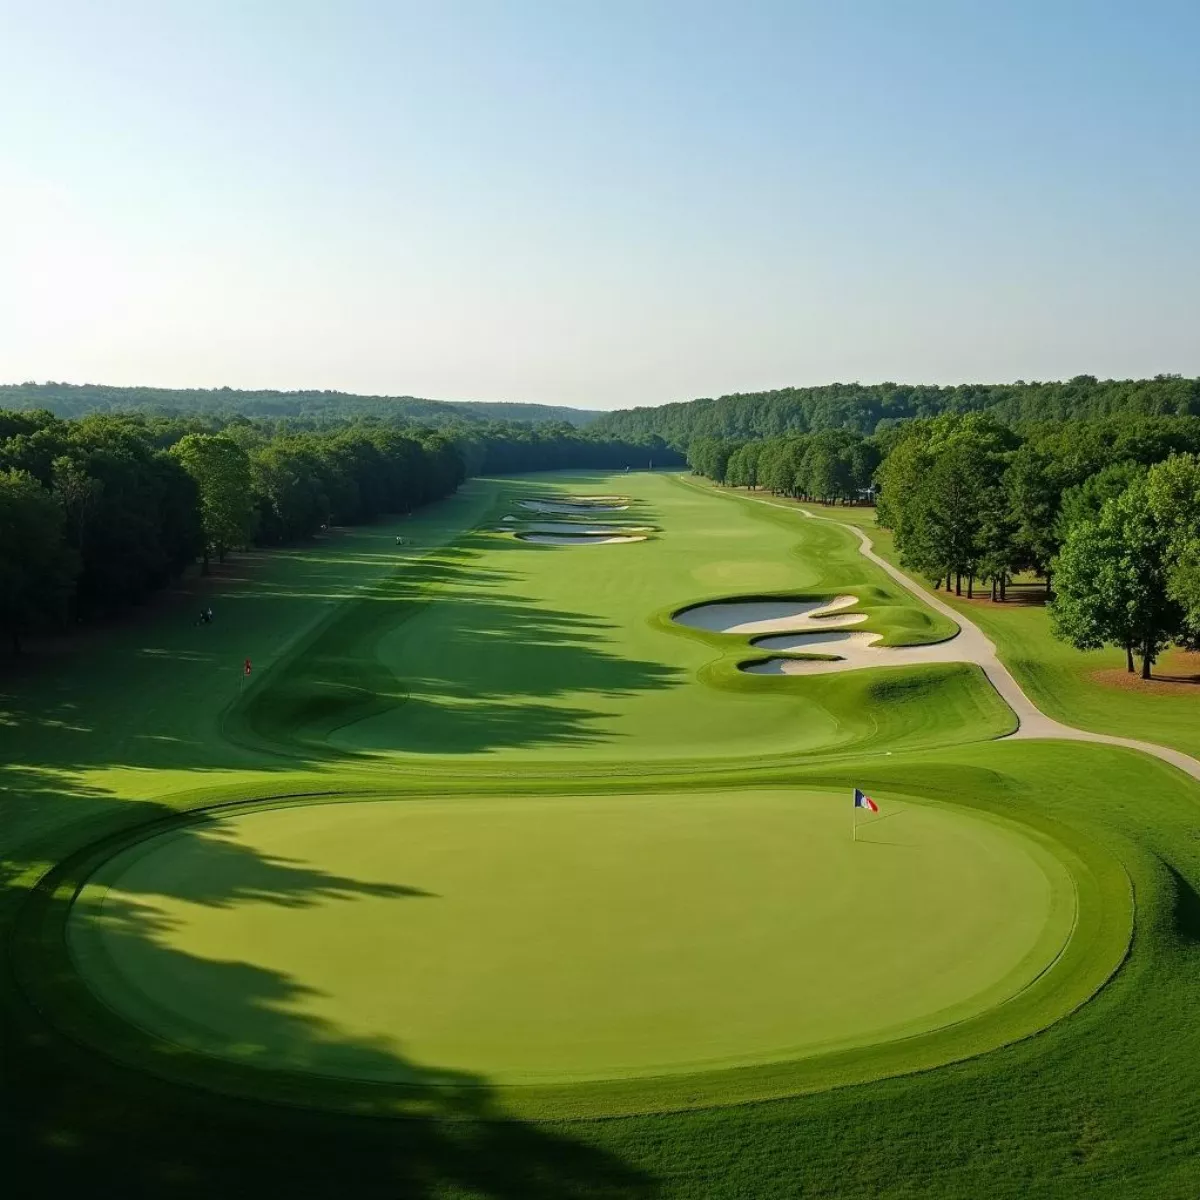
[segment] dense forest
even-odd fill
[[[97,413],[138,412],[156,415],[198,415],[230,418],[237,415],[255,418],[297,417],[317,421],[371,417],[395,423],[405,421],[436,427],[479,421],[531,422],[560,421],[583,428],[599,414],[573,408],[549,405],[493,402],[449,402],[406,396],[371,396],[329,391],[295,391],[218,389],[180,389],[53,383],[0,385],[0,409],[43,409],[61,417],[78,417]]]
[[[245,546],[289,544],[309,538],[327,525],[364,523],[384,514],[406,512],[452,493],[468,475],[572,467],[615,468],[681,464],[682,459],[656,439],[637,445],[596,437],[565,424],[479,423],[435,429],[375,420],[334,422],[101,415],[65,421],[47,411],[0,411],[0,631],[17,651],[25,633],[115,612],[140,601],[199,560],[206,570],[210,559]]]
[[[1139,654],[1145,678],[1167,644],[1194,646],[1200,641],[1200,416],[1123,416],[1086,420],[1007,424],[989,412],[946,413],[885,428],[871,437],[846,429],[750,440],[698,436],[692,441],[688,458],[693,470],[718,482],[828,503],[877,497],[878,524],[893,531],[902,565],[936,584],[972,597],[977,580],[989,586],[991,599],[1004,599],[1012,577],[1027,571],[1044,579],[1056,633],[1082,650],[1113,644],[1125,650],[1130,672]]]
[[[1160,375],[1151,380],[1099,381],[1091,376],[1080,376],[1065,382],[960,385],[947,387],[885,383],[869,385],[843,384],[739,394],[601,414],[595,424],[597,433],[635,441],[656,435],[682,450],[698,437],[755,438],[843,429],[867,435],[882,432],[905,420],[934,417],[943,413],[989,412],[1000,421],[1016,425],[1032,421],[1093,419],[1117,415],[1200,415],[1200,380]]]

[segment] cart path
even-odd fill
[[[1043,713],[1026,694],[998,656],[995,646],[971,620],[944,602],[935,594],[875,553],[871,539],[862,529],[830,517],[818,516],[804,509],[753,496],[741,496],[747,500],[798,513],[809,519],[828,522],[853,533],[859,538],[861,553],[906,589],[936,611],[953,621],[960,631],[949,642],[939,644],[947,648],[948,656],[939,660],[973,663],[981,668],[993,686],[1018,718],[1018,729],[1006,738],[1077,740],[1118,746],[1146,753],[1172,765],[1200,782],[1200,760],[1175,749],[1154,743],[1081,729],[1064,724]],[[863,669],[860,665],[847,663],[845,669]]]

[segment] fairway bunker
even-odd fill
[[[742,664],[740,669],[746,673],[765,675],[813,675],[873,667],[917,665],[971,661],[963,652],[963,645],[956,639],[925,645],[889,647],[877,645],[883,635],[869,632],[831,630],[826,632],[818,632],[756,638],[752,644],[757,649],[832,656],[827,658],[788,658],[778,657]]]
[[[1015,824],[957,807],[883,797],[885,815],[850,837],[849,792],[778,790],[624,796],[275,802],[214,815],[136,840],[106,859],[76,895],[66,929],[75,967],[106,1006],[157,1037],[223,1060],[320,1076],[411,1084],[443,1071],[506,1086],[653,1077],[793,1060],[942,1030],[1002,1004],[1038,979],[1064,948],[1077,913],[1073,880],[1050,843]],[[868,899],[871,919],[853,919]]]
[[[674,621],[689,628],[725,634],[741,635],[822,630],[861,623],[867,619],[866,614],[842,612],[858,603],[857,596],[843,595],[830,600],[751,599],[699,604],[674,613]]]
[[[655,531],[649,526],[610,524],[591,524],[568,522],[550,522],[528,522],[523,525],[520,532],[524,534],[557,534],[592,537],[599,536],[641,534],[646,534]]]
[[[554,533],[520,532],[514,535],[521,541],[538,544],[564,546],[603,545],[639,542],[647,540],[645,534],[603,534],[599,535],[585,534],[575,534],[571,535]]]
[[[597,513],[625,511],[630,507],[627,503],[582,503],[535,500],[521,500],[521,506],[536,512],[561,515],[578,515],[587,516]]]

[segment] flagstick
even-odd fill
[[[857,838],[857,806],[856,804],[852,811],[852,841],[856,842]]]

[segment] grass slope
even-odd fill
[[[118,1188],[127,1196],[243,1194],[447,1197],[1193,1197],[1195,1193],[1194,1063],[1200,1054],[1200,850],[1196,785],[1163,764],[1111,746],[986,741],[1011,723],[977,671],[868,671],[817,680],[748,680],[734,670],[745,645],[671,626],[670,613],[691,602],[748,594],[860,594],[878,628],[898,639],[943,636],[929,614],[853,553],[852,535],[759,506],[733,503],[660,476],[537,479],[536,491],[633,492],[659,535],[651,542],[605,548],[522,547],[490,529],[509,511],[504,484],[477,482],[440,512],[251,564],[243,578],[218,583],[217,624],[201,631],[170,609],[6,687],[0,750],[3,1119],[0,1144],[9,1177],[52,1193]],[[346,1034],[284,966],[227,959],[227,987],[248,1015],[292,1011],[288,1045],[300,1061],[353,1052],[366,1072],[403,1063],[439,1087],[415,1089],[412,1107],[430,1120],[386,1121],[304,1109],[307,1082],[295,1076],[289,1105],[253,1099],[246,1081],[270,1075],[208,1058],[207,1088],[176,1081],[187,1052],[143,1034],[92,1000],[67,962],[64,932],[74,899],[99,862],[196,808],[277,795],[594,796],[617,789],[662,794],[783,788],[843,792],[856,783],[886,797],[912,796],[1020,826],[1054,842],[1076,881],[1082,918],[1061,962],[1007,1005],[947,1033],[831,1055],[807,1078],[769,1065],[720,1074],[728,1107],[711,1107],[714,1079],[685,1075],[656,1098],[674,1111],[585,1122],[549,1093],[541,1121],[505,1119],[504,1093],[476,1074],[424,1067],[404,1048]],[[296,916],[351,895],[370,901],[372,880],[277,851],[231,844],[237,870],[206,872],[205,916],[258,906]],[[386,1111],[379,1094],[357,1085],[323,1099],[365,1113]],[[168,971],[202,980],[217,968],[213,959],[173,948]],[[131,903],[165,905],[175,884],[169,871]],[[601,1099],[610,1110],[635,1107],[639,1095],[617,1080]],[[171,933],[134,911],[127,924],[144,943]],[[693,737],[667,713],[669,696],[697,717]],[[239,704],[237,668],[248,653],[257,669]],[[399,563],[392,537],[401,527],[419,546]],[[716,698],[728,704],[724,728],[702,720]],[[579,587],[555,581],[568,554],[571,574],[593,572]],[[629,722],[612,693],[642,704],[640,723]],[[868,923],[888,899],[865,897],[856,918]]]
[[[1125,675],[1125,652],[1112,648],[1081,653],[1052,635],[1048,609],[1042,603],[1004,603],[972,602],[941,590],[941,599],[976,623],[996,645],[999,656],[1034,702],[1046,713],[1063,722],[1094,731],[1157,742],[1200,757],[1200,685],[1181,684],[1169,691],[1146,687],[1131,679],[1128,690],[1097,678],[1098,673]],[[824,508],[808,505],[809,512],[860,526],[872,537],[875,551],[894,565],[900,565],[891,533],[875,526],[873,508]]]

